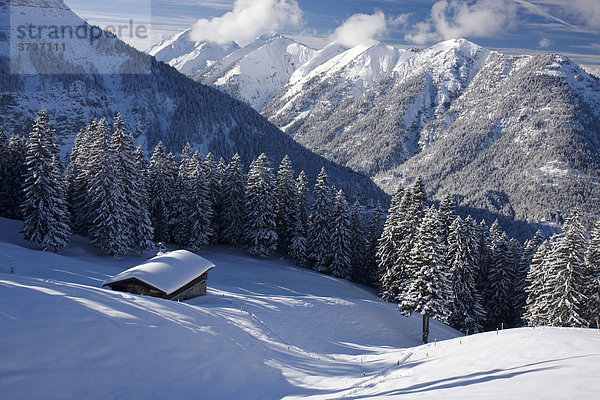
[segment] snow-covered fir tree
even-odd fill
[[[214,244],[218,242],[221,235],[222,228],[219,225],[219,220],[215,216],[221,214],[222,203],[221,180],[222,180],[221,171],[215,161],[214,155],[209,152],[206,156],[203,165],[205,179],[209,186],[209,197],[213,210],[213,217],[211,223],[211,232],[210,243]]]
[[[371,214],[370,220],[368,225],[366,243],[366,251],[365,260],[369,273],[367,285],[378,285],[380,277],[379,274],[379,268],[377,262],[377,251],[379,239],[382,235],[386,220],[386,216],[380,202],[378,202]]]
[[[350,210],[350,244],[352,272],[352,280],[359,283],[368,284],[370,281],[369,277],[371,275],[367,261],[367,234],[364,227],[362,207],[358,201],[355,201]]]
[[[475,281],[477,273],[477,239],[472,227],[477,225],[470,216],[464,221],[458,216],[451,225],[448,238],[447,262],[450,269],[453,299],[451,305],[451,314],[449,320],[451,326],[465,333],[476,333],[481,331],[485,312],[481,304],[480,296],[476,289]],[[444,229],[444,216],[440,213],[442,220],[442,229]]]
[[[169,226],[171,209],[172,195],[174,188],[176,172],[171,159],[167,154],[163,142],[159,142],[156,146],[150,161],[148,178],[149,194],[149,205],[150,217],[154,231],[154,240],[158,242],[167,242],[170,238]]]
[[[401,248],[403,236],[402,228],[401,224],[405,217],[405,213],[409,205],[410,194],[400,185],[393,196],[384,227],[379,240],[376,256],[378,264],[378,274],[380,277],[381,295],[384,300],[389,301],[394,301],[399,293],[398,283],[403,267],[399,254]]]
[[[83,130],[81,130],[76,139],[71,154],[70,162],[66,169],[65,178],[67,185],[67,196],[72,217],[72,224],[76,232],[86,236],[92,224],[92,203],[90,197],[90,162],[94,157],[92,144],[98,128],[98,120],[94,120]]]
[[[541,232],[538,230],[532,238],[526,241],[523,250],[519,264],[515,276],[514,299],[515,314],[518,324],[524,324],[523,316],[525,312],[527,303],[527,296],[526,289],[529,283],[528,283],[527,278],[532,260],[540,245],[544,242],[544,238]]]
[[[6,199],[10,192],[9,183],[8,167],[9,163],[9,139],[0,128],[0,216],[6,217],[8,211],[6,203]]]
[[[235,246],[242,245],[244,238],[244,232],[243,228],[244,214],[245,178],[242,164],[240,156],[236,153],[232,158],[226,169],[222,182],[223,192],[223,209],[222,213],[223,217],[222,226],[224,242]]]
[[[450,229],[456,217],[454,211],[455,205],[450,196],[446,195],[440,203],[439,208],[440,217],[443,229],[445,241],[447,244],[447,240],[450,233]]]
[[[324,167],[319,174],[313,191],[314,201],[309,218],[308,224],[309,260],[316,271],[327,273],[330,272],[331,254],[331,238],[333,218],[333,208],[334,200],[331,196],[331,190],[328,184],[328,179]]]
[[[409,316],[412,312],[420,312],[425,317],[423,341],[427,343],[428,323],[428,317],[434,318],[442,322],[447,322],[450,313],[451,289],[450,273],[446,264],[446,249],[443,240],[443,231],[437,210],[432,205],[426,212],[418,229],[416,240],[410,256],[411,269],[417,272],[410,282],[409,287],[399,302],[402,313]]]
[[[483,293],[483,303],[486,310],[487,321],[486,324],[488,329],[493,329],[512,326],[514,319],[513,301],[514,283],[514,269],[513,260],[510,254],[509,245],[509,241],[505,233],[500,231],[497,219],[492,225],[490,229],[490,247],[491,261],[488,266],[486,287]]]
[[[411,208],[411,214],[415,224],[418,227],[424,215],[427,204],[427,197],[423,181],[421,177],[418,177],[414,183],[411,189],[411,201],[412,199]]]
[[[210,185],[204,174],[205,170],[202,166],[202,161],[199,153],[197,150],[191,158],[190,172],[189,176],[191,189],[188,195],[189,205],[189,235],[188,245],[192,250],[197,251],[207,246],[214,235],[212,231],[213,207],[210,196]]]
[[[350,217],[350,213],[347,201],[342,190],[340,190],[335,197],[335,203],[333,213],[331,239],[331,245],[332,259],[330,272],[333,276],[349,280],[352,278],[352,264],[351,241],[352,237],[351,232]]]
[[[263,153],[251,164],[248,176],[245,195],[246,209],[246,220],[245,235],[249,254],[255,256],[263,257],[268,256],[276,250],[278,238],[276,231],[276,204],[277,200],[274,188],[274,180],[267,156]]]
[[[306,229],[308,219],[307,215],[308,199],[308,194],[307,179],[304,171],[301,171],[295,183],[295,202],[293,210],[294,214],[293,221],[294,226],[293,233],[290,245],[290,255],[295,261],[298,266],[306,266],[308,263],[308,243]]]
[[[125,124],[121,115],[117,114],[114,125],[114,132],[111,139],[111,147],[115,157],[115,165],[120,182],[119,186],[123,192],[124,200],[123,206],[126,220],[122,221],[122,228],[127,239],[127,245],[131,248],[138,248],[142,251],[150,246],[149,242],[153,236],[146,201],[147,195],[145,177],[145,168],[136,161],[136,150],[133,137],[127,133]]]
[[[584,317],[588,322],[588,326],[598,328],[600,325],[600,240],[600,221],[598,221],[592,231],[591,236],[586,253],[586,265],[583,278],[584,284]]]
[[[1,172],[0,181],[0,216],[13,219],[18,219],[22,218],[20,206],[24,200],[24,195],[23,188],[26,171],[25,159],[27,151],[27,139],[21,136],[11,134],[10,139],[4,136],[0,139],[2,148],[0,158],[2,159],[0,168]]]
[[[29,136],[29,142],[26,155],[26,174],[24,187],[25,199],[21,207],[22,214],[25,219],[22,231],[27,240],[35,243],[44,250],[52,250],[56,251],[64,247],[70,238],[71,234],[66,196],[66,190],[61,172],[60,161],[57,148],[54,141],[54,131],[50,128],[48,112],[41,110],[34,121],[32,130]]]
[[[402,300],[410,286],[410,283],[418,271],[414,269],[414,264],[411,259],[412,255],[412,250],[417,239],[417,233],[423,219],[426,200],[421,180],[418,179],[410,190],[406,191],[401,203],[400,208],[404,216],[400,222],[400,243],[397,254],[394,290],[398,292],[397,298]]]
[[[586,318],[585,301],[584,297],[586,289],[584,279],[586,243],[585,234],[581,223],[578,209],[574,209],[570,216],[566,219],[563,229],[563,233],[554,236],[550,252],[546,259],[548,272],[543,293],[539,300],[546,303],[548,312],[547,320],[550,325],[570,327],[584,327],[588,325]]]
[[[478,256],[477,265],[478,269],[477,273],[476,282],[477,292],[482,296],[482,303],[485,309],[485,299],[484,295],[487,287],[487,276],[491,260],[490,245],[491,240],[489,228],[485,220],[482,220],[475,231],[477,242],[477,252]]]
[[[294,179],[294,172],[290,158],[286,155],[281,162],[277,175],[276,182],[277,211],[276,212],[277,232],[279,240],[278,243],[278,251],[286,257],[289,253],[289,249],[294,236],[296,213],[296,183]]]
[[[149,165],[142,147],[138,146],[135,151],[134,157],[137,185],[137,193],[140,203],[140,208],[136,216],[137,224],[134,233],[134,247],[138,248],[141,254],[146,250],[151,248],[155,245],[152,240],[154,236],[154,231],[150,217],[148,201],[148,171]]]
[[[298,176],[296,180],[296,189],[295,187],[296,194],[297,216],[300,222],[303,226],[305,231],[308,223],[309,194],[308,180],[304,171],[301,171]]]
[[[193,175],[196,169],[193,164],[191,147],[188,142],[182,151],[181,160],[179,165],[178,174],[175,180],[171,201],[173,202],[172,211],[170,216],[171,238],[179,247],[186,247],[190,243],[191,231],[191,224],[190,216],[195,205],[193,204],[192,193],[195,183]]]
[[[111,255],[118,255],[127,253],[131,242],[128,229],[126,228],[128,219],[128,202],[125,196],[122,177],[120,175],[120,170],[115,152],[111,144],[111,136],[108,125],[105,119],[101,119],[98,123],[91,147],[92,157],[89,161],[89,177],[88,196],[90,202],[89,215],[91,222],[88,233],[92,244],[105,253]]]
[[[526,293],[526,304],[522,319],[529,326],[545,325],[548,321],[548,308],[546,303],[542,300],[542,296],[545,292],[545,285],[547,280],[547,276],[549,272],[546,258],[547,258],[551,246],[549,241],[545,240],[540,245],[531,260],[526,280],[525,295]]]

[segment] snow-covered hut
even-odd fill
[[[103,282],[103,286],[108,286],[115,290],[174,300],[184,300],[203,295],[207,292],[206,284],[208,272],[215,265],[204,258],[185,250],[178,250],[159,255],[142,264],[129,269]]]

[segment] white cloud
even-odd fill
[[[207,40],[219,43],[226,43],[232,41],[240,43],[245,43],[264,33],[273,33],[287,26],[301,26],[303,13],[296,0],[236,0],[233,5],[233,10],[219,17],[198,20],[192,27],[191,37],[196,41]]]
[[[409,18],[414,14],[410,13],[405,13],[407,14],[401,14],[396,17],[392,17],[388,18],[388,25],[391,26],[403,26],[408,24]]]
[[[355,14],[350,17],[340,26],[336,29],[334,35],[336,40],[343,45],[347,47],[353,47],[366,41],[374,39],[383,33],[387,28],[387,24],[384,12],[378,11],[374,15],[362,14]]]
[[[479,0],[474,3],[463,0],[440,0],[433,5],[430,16],[427,21],[416,23],[414,32],[405,36],[406,40],[419,44],[448,39],[467,37],[489,37],[497,35],[509,27],[515,21],[517,12],[516,4],[509,0]]]
[[[564,6],[577,16],[583,23],[589,26],[594,27],[600,27],[600,0],[569,0],[571,1],[565,2]]]
[[[547,48],[551,46],[552,42],[551,40],[547,38],[543,38],[539,43],[539,47],[543,48]]]

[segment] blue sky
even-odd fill
[[[600,0],[428,0],[422,1],[402,0],[144,0],[91,2],[87,0],[65,0],[67,4],[82,17],[101,26],[134,20],[138,24],[151,24],[153,35],[145,40],[133,41],[136,47],[142,48],[189,27],[194,25],[194,32],[198,39],[206,38],[217,41],[233,40],[243,44],[259,34],[276,31],[316,48],[320,47],[334,39],[347,41],[349,46],[356,41],[369,38],[400,46],[425,46],[448,38],[463,37],[483,46],[511,53],[558,52],[569,56],[579,63],[593,66],[600,69]]]

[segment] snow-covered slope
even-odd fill
[[[238,45],[232,42],[224,45],[203,41],[198,42],[190,38],[191,29],[189,29],[166,39],[146,50],[147,54],[154,56],[157,60],[165,62],[172,66],[182,73],[188,75],[194,74],[220,60],[239,48]]]
[[[599,391],[600,333],[590,329],[519,329],[462,337],[443,325],[433,322],[430,345],[420,345],[420,317],[401,317],[392,304],[382,302],[371,290],[344,281],[292,266],[285,261],[252,259],[234,250],[212,249],[201,254],[217,265],[208,275],[208,295],[181,303],[101,289],[102,280],[140,262],[138,257],[114,258],[98,257],[84,239],[76,237],[61,255],[30,250],[17,234],[19,223],[0,218],[0,351],[4,357],[0,367],[0,385],[3,399],[43,398],[132,399],[160,398],[260,399],[403,398],[485,399],[583,398]]]
[[[278,34],[261,36],[243,48],[233,52],[220,61],[193,75],[195,80],[208,84],[213,85],[234,97],[246,102],[258,111],[271,101],[276,92],[287,83],[296,69],[310,59],[316,51]]]

